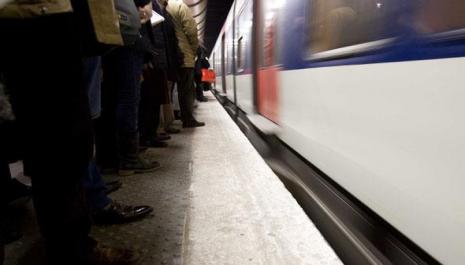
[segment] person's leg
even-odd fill
[[[209,100],[204,96],[204,90],[203,85],[204,85],[201,80],[201,77],[197,77],[196,76],[195,81],[196,99],[200,102],[205,102]]]
[[[139,156],[139,136],[138,127],[140,94],[140,77],[142,73],[143,57],[131,47],[122,47],[113,52],[115,57],[114,66],[115,68],[114,75],[109,77],[113,80],[114,88],[116,92],[116,129],[118,140],[118,152],[120,157],[119,170],[119,175],[131,175],[137,173],[150,172],[155,170],[160,167],[159,163],[155,162],[150,163]]]
[[[161,120],[161,103],[165,101],[167,96],[164,92],[167,90],[166,77],[164,70],[157,68],[153,69],[145,70],[144,81],[142,86],[141,115],[146,118],[140,123],[141,133],[141,145],[149,147],[166,147],[168,144],[162,141],[167,140],[171,137],[167,136],[160,137],[157,133]]]
[[[204,126],[206,123],[196,121],[193,115],[194,91],[194,75],[193,68],[181,68],[179,76],[179,85],[178,90],[181,109],[181,114],[183,123],[183,127],[188,128]]]
[[[141,86],[141,96],[139,124],[140,130],[140,135],[141,145],[145,145],[147,141],[149,141],[155,136],[158,123],[157,111],[156,109],[157,107],[156,90],[159,89],[154,71],[154,69],[148,69],[144,71],[144,81]]]
[[[121,73],[118,71],[118,58],[114,51],[103,57],[102,63],[103,71],[103,81],[101,89],[102,108],[101,115],[95,122],[96,159],[99,166],[101,166],[104,172],[116,171],[119,163],[119,159],[117,145],[116,113],[117,97],[118,78],[116,77]]]
[[[50,16],[32,20],[0,21],[0,32],[10,37],[2,41],[1,47],[3,68],[5,73],[6,84],[11,91],[13,106],[25,146],[24,162],[32,179],[34,204],[39,225],[46,244],[51,264],[76,264],[87,257],[91,247],[88,240],[90,221],[83,194],[81,182],[86,172],[92,145],[90,118],[86,92],[82,84],[80,47],[79,40],[75,34],[75,21],[72,14]],[[30,40],[35,40],[32,46]]]
[[[153,211],[152,207],[143,205],[141,206],[132,206],[119,203],[111,199],[107,194],[107,187],[103,180],[95,162],[93,161],[89,164],[88,173],[84,181],[84,187],[86,191],[86,197],[88,205],[93,217],[94,222],[98,224],[117,224],[130,222],[143,218]]]
[[[183,122],[187,122],[193,118],[193,101],[192,103],[193,91],[192,87],[193,79],[193,70],[190,68],[182,68],[179,70],[178,89],[178,98],[181,111],[181,117]]]
[[[112,200],[106,194],[107,189],[105,184],[102,179],[97,167],[95,161],[91,161],[88,168],[88,171],[84,179],[83,183],[86,194],[86,199],[89,208],[91,212],[95,211],[97,209],[101,209],[107,206]]]
[[[171,134],[178,133],[181,131],[179,129],[174,127],[173,122],[175,121],[175,117],[173,99],[172,94],[173,96],[173,91],[174,83],[170,81],[167,81],[166,86],[167,84],[166,91],[167,89],[166,94],[167,97],[166,102],[167,103],[162,105],[162,107],[163,127],[166,132]]]

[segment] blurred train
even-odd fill
[[[217,75],[214,90],[249,117],[251,122],[267,122],[278,139],[314,166],[432,258],[437,263],[460,265],[465,262],[465,0],[454,0],[236,0],[209,58]]]

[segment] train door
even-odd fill
[[[276,123],[279,123],[279,73],[281,68],[278,62],[278,56],[279,50],[277,40],[279,16],[279,12],[285,0],[268,0],[266,1],[258,1],[258,6],[255,10],[257,13],[256,43],[257,61],[258,65],[256,71],[257,71],[256,90],[256,108],[259,114]]]
[[[224,95],[225,93],[226,95],[226,37],[224,33],[221,37],[221,82]]]
[[[230,12],[226,22],[224,43],[225,49],[225,60],[226,74],[225,78],[226,82],[226,96],[231,102],[235,103],[235,91],[234,68],[234,52],[235,54],[234,47],[234,19],[233,15],[235,4],[233,4],[233,7]]]
[[[217,73],[218,68],[217,70],[216,59],[216,52],[214,49],[214,51],[211,56],[212,56],[213,67],[212,67],[214,72]],[[212,85],[215,90],[216,90],[216,79],[215,81]]]
[[[252,63],[252,37],[253,15],[253,0],[241,0],[236,1],[235,16],[235,67],[236,101],[236,105],[246,113],[251,113],[254,111],[253,96],[253,86]]]

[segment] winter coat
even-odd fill
[[[181,67],[189,68],[193,68],[195,64],[195,57],[197,49],[199,45],[198,37],[197,32],[197,25],[188,6],[181,0],[168,0],[167,11],[171,16],[174,24],[179,47],[182,52],[184,56],[184,61]]]
[[[2,84],[0,82],[0,124],[4,123],[4,122],[13,120],[14,118],[13,112],[9,101],[7,96],[5,92]]]
[[[178,77],[177,72],[180,67],[184,64],[184,55],[179,46],[177,37],[176,36],[175,26],[173,20],[172,16],[165,10],[167,9],[162,9],[162,14],[165,20],[161,25],[162,26],[165,43],[166,55],[168,71],[167,70],[168,78],[171,81],[176,82]]]
[[[8,0],[6,5],[0,5],[0,18],[6,18],[19,19],[39,17],[67,13],[75,13],[79,23],[82,29],[80,33],[85,41],[90,42],[95,38],[99,43],[113,45],[123,45],[123,41],[119,27],[119,19],[113,1],[109,0],[89,0],[85,1],[79,0]],[[91,34],[96,36],[89,37]]]
[[[73,8],[70,0],[33,0],[35,1],[27,0],[17,0],[13,1],[6,1],[11,3],[7,4],[3,7],[0,7],[0,17],[5,18],[27,18],[55,14],[72,12]]]

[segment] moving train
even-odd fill
[[[412,254],[412,264],[438,263],[462,265],[465,260],[465,2],[460,0],[251,0],[236,0],[233,5],[209,59],[217,75],[213,90],[259,128],[267,127],[277,139],[360,204],[394,231],[395,238],[405,239],[405,245],[424,254],[424,260]],[[408,264],[390,257],[386,244],[378,250],[363,250],[367,245],[358,246],[365,255],[364,262],[375,264]],[[345,233],[354,241],[364,241],[354,231]],[[379,250],[383,255],[369,256]],[[344,251],[335,249],[337,253],[344,256]],[[342,222],[338,229],[345,230]]]

